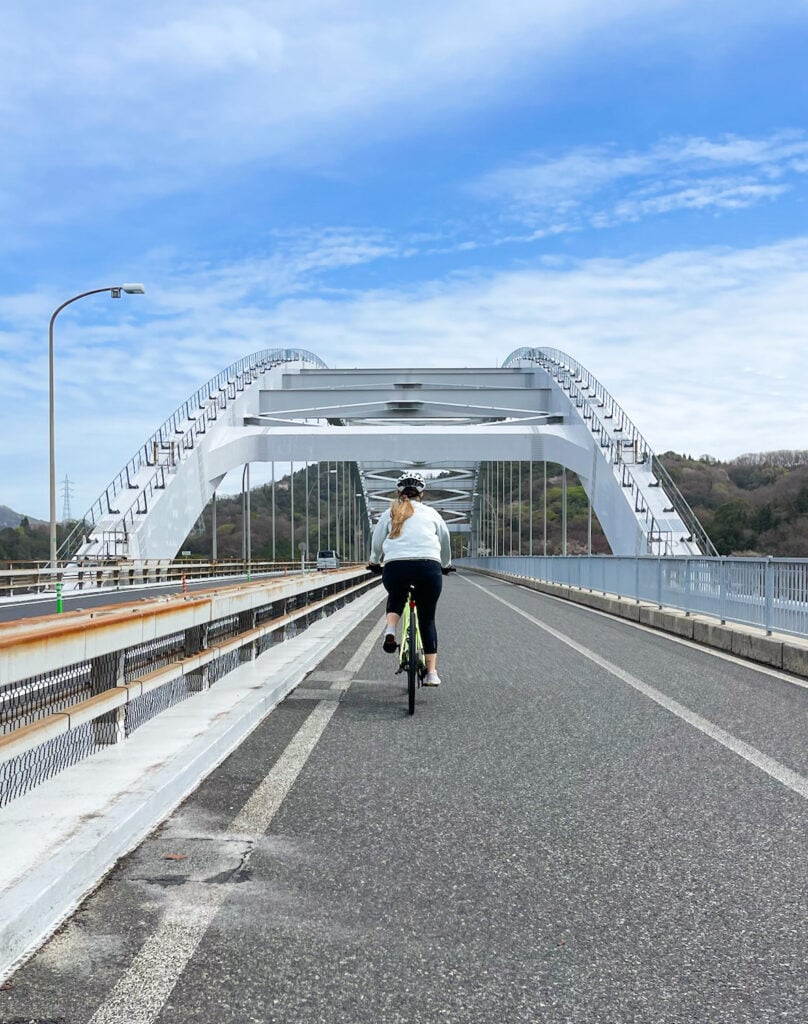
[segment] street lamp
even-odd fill
[[[120,298],[122,292],[129,294],[145,294],[145,287],[139,283],[129,283],[116,286],[95,289],[76,295],[60,305],[51,316],[49,327],[49,412],[50,498],[50,560],[53,573],[57,570],[56,522],[55,440],[54,407],[54,354],[53,331],[55,318],[65,307],[84,297],[109,291],[112,298]]]

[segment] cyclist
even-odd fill
[[[397,648],[395,634],[411,584],[416,587],[418,613],[427,671],[423,685],[439,686],[441,681],[437,673],[437,632],[435,624],[435,610],[442,588],[442,573],[450,571],[451,556],[450,535],[445,522],[436,510],[420,502],[426,485],[424,478],[419,472],[409,471],[402,474],[397,481],[398,496],[376,524],[372,537],[369,567],[371,571],[382,572],[383,583],[388,593],[386,625],[383,636],[383,650],[393,654]]]

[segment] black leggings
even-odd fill
[[[388,594],[386,609],[388,613],[402,614],[410,584],[414,585],[418,612],[418,617],[425,654],[437,654],[437,632],[435,624],[435,615],[436,607],[442,588],[442,575],[440,562],[432,559],[402,559],[385,562],[383,569],[383,582]]]

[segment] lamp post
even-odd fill
[[[54,398],[54,322],[58,314],[67,306],[78,300],[88,296],[110,291],[112,298],[120,298],[122,292],[129,294],[145,294],[144,285],[137,283],[131,283],[90,290],[74,296],[60,305],[51,316],[49,326],[49,463],[50,485],[50,557],[51,569],[55,573],[57,569],[56,518],[55,439]]]

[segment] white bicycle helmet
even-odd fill
[[[421,495],[425,489],[426,483],[424,477],[420,473],[413,471],[409,471],[402,474],[398,479],[396,485],[399,494]]]

